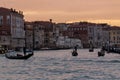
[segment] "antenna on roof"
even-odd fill
[[[52,22],[52,19],[49,19],[50,22]]]

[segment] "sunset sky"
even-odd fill
[[[23,12],[25,16],[25,20],[27,21],[42,20],[46,21],[50,19],[53,19],[53,22],[68,22],[83,21],[87,21],[101,23],[101,22],[106,23],[110,23],[108,24],[120,26],[120,0],[0,0],[0,6],[3,7],[10,8],[14,8],[14,9],[23,11]]]

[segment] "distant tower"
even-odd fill
[[[52,22],[52,19],[50,19],[50,22]]]

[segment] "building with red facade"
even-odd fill
[[[106,24],[98,24],[86,22],[80,22],[78,23],[74,23],[70,24],[67,30],[62,33],[64,34],[62,35],[67,36],[71,38],[75,38],[80,39],[83,47],[86,48],[90,47],[92,45],[94,47],[100,47],[104,44],[107,44],[109,41],[109,31],[108,30],[110,26]]]
[[[84,22],[81,23],[77,24],[73,24],[69,26],[67,30],[64,34],[67,35],[71,38],[73,38],[80,39],[83,46],[84,47],[86,48],[89,47],[89,43],[88,32],[88,25],[87,27],[88,23]]]

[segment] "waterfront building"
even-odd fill
[[[65,35],[69,36],[71,38],[80,39],[82,44],[84,48],[88,48],[89,47],[89,43],[88,32],[88,25],[87,27],[88,23],[86,22],[79,22],[81,23],[76,24],[78,23],[72,24],[70,25],[65,33]]]
[[[69,36],[67,37],[79,39],[81,40],[81,43],[85,49],[86,48],[91,47],[92,44],[92,47],[97,47],[95,48],[102,47],[104,43],[105,46],[109,41],[109,30],[108,30],[110,26],[106,24],[98,24],[86,22],[80,22],[78,23],[74,23],[70,24],[66,31],[63,32],[64,37],[65,36]]]
[[[93,23],[92,25],[92,23],[88,25],[88,36],[89,42],[88,40],[89,44],[89,47],[96,47],[95,44],[95,36],[94,38],[95,34],[95,28],[97,25]]]
[[[33,48],[33,22],[25,22],[25,40],[26,48],[30,49]]]
[[[109,41],[110,46],[116,47],[120,47],[120,27],[116,26],[112,26],[110,29],[109,33],[110,35],[110,43]]]
[[[55,44],[57,48],[61,48],[65,47],[64,44],[65,40],[64,39],[65,36],[63,36],[63,32],[67,30],[67,24],[65,23],[57,23],[59,24],[55,24],[55,32],[54,30],[55,34],[54,38],[55,40]]]
[[[110,27],[109,25],[103,28],[102,29],[102,36],[103,34],[102,41],[102,46],[109,46],[110,37],[109,33]]]
[[[79,48],[82,48],[81,41],[80,39],[70,38],[67,36],[59,36],[57,41],[56,42],[56,47],[59,48],[72,48],[76,46],[77,44]]]
[[[107,45],[107,44],[109,41],[109,28],[110,26],[106,24],[93,24],[95,23],[91,24],[88,26],[88,31],[89,41],[90,45],[92,43],[93,46],[97,48],[100,47],[104,46],[102,45]]]
[[[16,11],[16,10],[11,8],[11,9],[0,7],[0,45],[7,48],[18,49],[20,49],[24,47],[25,45],[24,46],[25,42],[25,38],[24,23],[24,16],[22,11]]]
[[[54,27],[55,29],[54,22],[53,24],[51,20],[49,21],[35,21],[34,24],[34,30],[35,34],[34,32],[35,36],[34,34],[35,42],[35,46],[40,48],[40,47],[43,48],[41,47],[54,48],[55,46],[55,39],[54,38],[55,34],[54,30],[55,32]],[[38,45],[39,41],[40,42],[39,47]]]
[[[34,30],[34,49],[39,49],[43,47],[44,47],[44,36],[45,38],[44,31],[44,26],[39,23],[41,22],[34,22],[33,28]]]
[[[58,27],[59,31],[59,35],[63,35],[63,32],[67,30],[68,26],[68,24],[64,23],[59,23],[55,25],[57,29]]]

